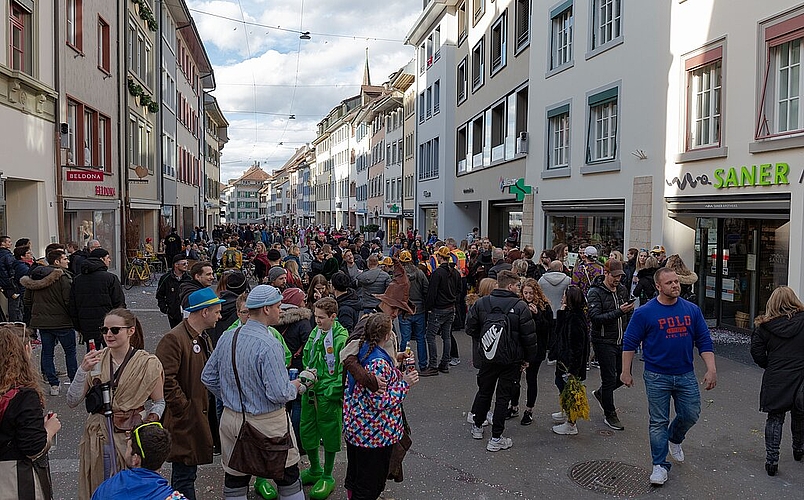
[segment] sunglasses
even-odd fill
[[[132,327],[126,326],[117,326],[111,327],[101,326],[99,329],[102,334],[104,335],[110,332],[115,336],[119,334],[121,330],[127,329]]]
[[[126,432],[126,438],[130,440],[131,438],[132,433],[139,449],[140,455],[144,460],[145,456],[145,453],[140,440],[139,432],[142,428],[154,425],[159,427],[160,429],[164,429],[161,423],[157,421],[153,422],[146,423],[137,427],[130,433]]]

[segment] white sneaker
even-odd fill
[[[474,413],[470,412],[467,412],[467,423],[473,423],[474,421]]]
[[[562,410],[562,411],[552,413],[551,416],[552,420],[557,423],[561,423],[566,422],[567,418],[567,417],[566,413]]]
[[[653,465],[653,471],[650,477],[650,483],[653,485],[663,485],[667,481],[668,477],[668,472],[665,468],[660,465]]]
[[[53,396],[58,396],[60,393],[60,386],[56,385],[57,386],[50,386],[50,395]]]
[[[493,422],[493,411],[490,410],[487,414],[486,419],[483,423],[483,427],[488,426]]]
[[[451,358],[450,362],[449,363],[450,366],[456,366],[460,364],[461,362],[460,358]]]
[[[562,435],[578,435],[577,425],[567,422],[562,423],[564,424],[557,425],[552,427],[552,431],[557,434]]]
[[[482,427],[476,427],[473,423],[471,430],[471,434],[473,439],[483,439],[483,437],[484,431]]]
[[[673,459],[677,462],[684,462],[685,456],[681,444],[676,444],[668,441],[669,452]]]
[[[512,439],[502,436],[498,438],[491,438],[488,442],[487,447],[487,451],[494,452],[508,449],[512,447]]]

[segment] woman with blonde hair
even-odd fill
[[[55,414],[44,417],[45,398],[40,386],[41,377],[34,368],[31,359],[32,352],[30,339],[23,328],[19,329],[22,334],[7,326],[0,326],[0,366],[4,367],[0,375],[0,444],[0,496],[1,500],[14,500],[24,498],[39,500],[52,498],[52,486],[47,455],[54,437],[62,426]]]
[[[766,460],[765,467],[768,475],[773,476],[778,472],[779,451],[785,415],[789,411],[791,415],[792,447],[794,460],[801,461],[804,457],[804,313],[804,305],[791,288],[786,286],[780,286],[772,292],[766,306],[765,314],[756,318],[751,341],[751,355],[756,364],[764,369],[760,394],[760,411],[767,413],[765,432]]]
[[[161,419],[165,406],[163,387],[164,375],[162,365],[157,357],[145,351],[142,326],[136,316],[127,309],[120,308],[111,310],[105,317],[101,331],[107,347],[101,350],[92,350],[85,355],[67,395],[67,403],[72,409],[85,400],[89,414],[79,445],[79,499],[89,499],[96,488],[118,470],[125,469],[126,433],[142,423],[146,402],[151,402],[146,421],[157,421]],[[111,398],[111,418],[103,414],[110,409],[103,403],[106,390]]]
[[[681,289],[680,297],[691,302],[696,302],[697,297],[693,287],[698,280],[698,277],[696,273],[688,268],[678,254],[669,255],[665,267],[674,270],[678,276]]]
[[[295,260],[291,259],[285,261],[284,265],[286,272],[286,287],[293,287],[303,289],[302,279],[299,273],[299,263]]]

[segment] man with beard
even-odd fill
[[[214,281],[214,273],[210,262],[196,262],[190,270],[190,274],[191,280],[183,282],[180,286],[180,303],[184,311],[183,316],[187,317],[186,309],[187,305],[187,301],[190,294],[200,289],[210,287]]]

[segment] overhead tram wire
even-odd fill
[[[250,61],[252,58],[252,54],[250,50],[250,46],[248,36],[248,29],[246,29],[246,24],[244,12],[241,1],[237,0],[241,15],[241,21],[244,26],[244,33],[248,57]],[[254,122],[257,123],[257,117],[256,112],[257,106],[256,81],[253,70],[251,71],[252,87],[252,92],[254,116]],[[258,141],[258,135],[259,131],[255,129],[255,137],[251,152],[253,153],[256,148]]]

